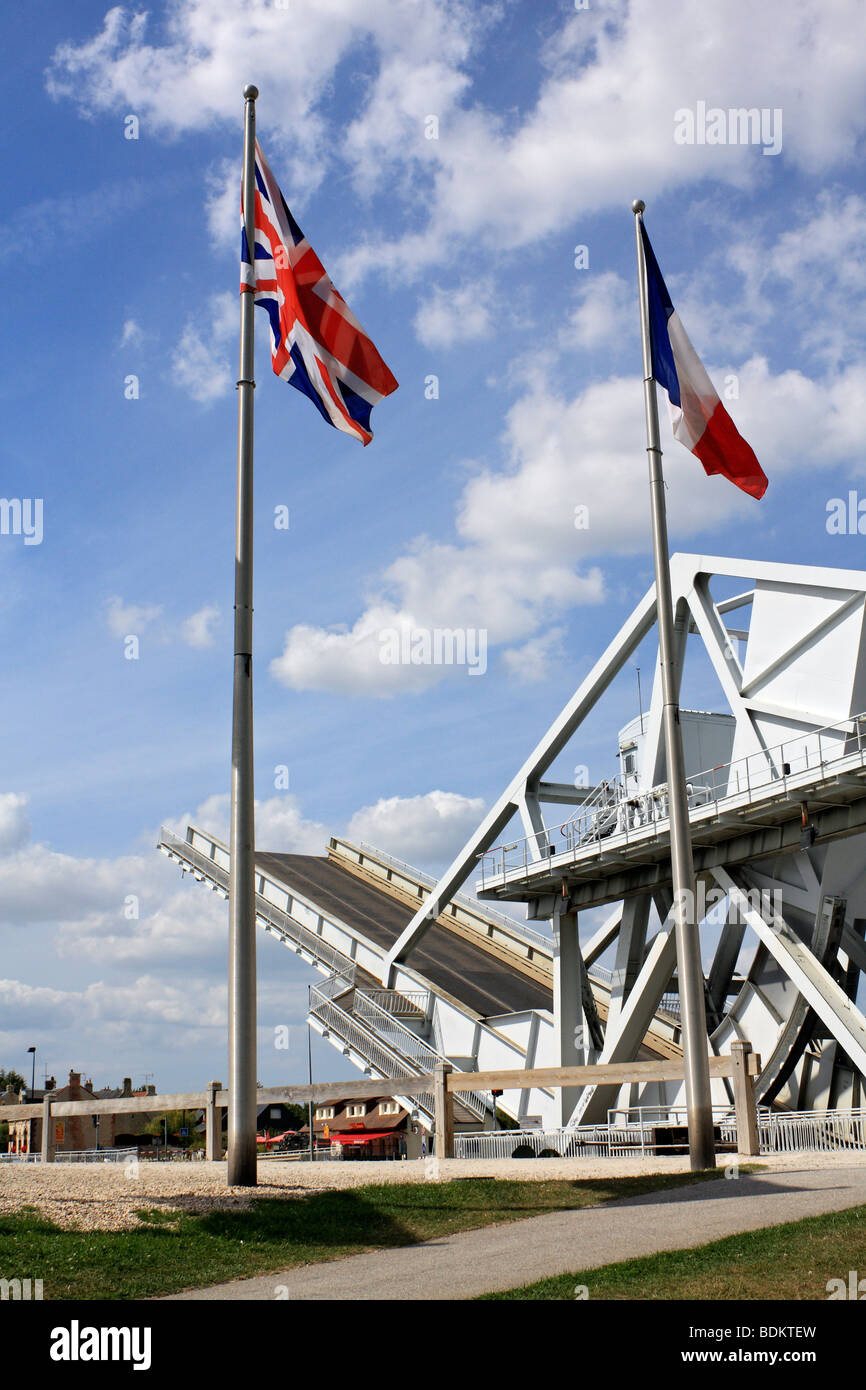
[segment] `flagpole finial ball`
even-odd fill
[[[642,214],[645,210],[645,202],[640,199],[635,199],[631,206],[633,213],[638,214]]]
[[[254,84],[247,84],[244,89],[243,93],[245,100],[256,100],[259,95],[259,90]]]

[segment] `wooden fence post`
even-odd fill
[[[51,1111],[51,1096],[47,1093],[43,1099],[41,1147],[41,1162],[46,1163],[53,1163],[55,1159],[55,1139],[54,1124]]]
[[[438,1063],[434,1072],[434,1093],[435,1157],[441,1159],[454,1157],[454,1104],[453,1093],[447,1089],[447,1076],[452,1070],[450,1063]]]
[[[205,1107],[205,1120],[206,1124],[205,1145],[205,1159],[211,1161],[217,1161],[222,1158],[221,1109],[216,1106],[216,1092],[222,1089],[222,1083],[218,1081],[212,1081],[206,1086]]]
[[[733,1083],[736,1117],[738,1152],[751,1156],[759,1154],[760,1146],[756,1105],[753,1080],[749,1070],[749,1057],[752,1052],[751,1044],[747,1041],[736,1040],[731,1044],[731,1054],[733,1065]]]

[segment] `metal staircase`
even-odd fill
[[[371,994],[357,988],[357,972],[336,973],[320,985],[312,987],[310,997],[310,1020],[321,1027],[324,1037],[333,1035],[343,1043],[344,1054],[359,1060],[366,1071],[399,1082],[400,1078],[427,1074],[449,1059],[397,1019],[396,1009],[407,1007],[406,997],[393,991],[374,991],[378,995],[391,995],[392,1010],[384,1007]],[[482,1120],[489,1106],[481,1093],[467,1092],[460,1095],[459,1107],[470,1113],[469,1117]],[[406,1110],[418,1109],[425,1120],[432,1124],[434,1111],[433,1094],[424,1092],[409,1100],[402,1097]]]

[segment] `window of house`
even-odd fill
[[[363,1103],[353,1103],[346,1106],[346,1113],[348,1117],[362,1117],[366,1115],[366,1105]]]
[[[395,1115],[399,1113],[400,1107],[396,1101],[391,1100],[381,1102],[379,1106],[379,1112],[383,1115]]]
[[[273,1120],[279,1120],[281,1117],[281,1109],[278,1107],[270,1107],[270,1118]]]
[[[315,1111],[315,1118],[318,1120],[332,1120],[335,1116],[335,1110],[334,1106],[324,1106],[322,1107],[318,1107]]]

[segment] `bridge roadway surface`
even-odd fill
[[[442,990],[457,999],[480,1016],[486,1017],[529,1009],[552,1009],[552,990],[458,934],[438,924],[431,927],[410,957],[409,966]],[[390,949],[414,914],[411,908],[387,892],[377,890],[356,875],[326,857],[291,854],[256,853],[257,866],[270,877],[314,903],[326,916],[331,914],[381,948]]]
[[[727,1179],[621,1200],[596,1208],[559,1212],[465,1232],[415,1245],[363,1254],[176,1294],[169,1300],[269,1300],[277,1297],[297,1301],[463,1300],[484,1293],[518,1288],[546,1277],[576,1272],[661,1251],[690,1248],[730,1235],[866,1203],[866,1165],[809,1167],[810,1156],[802,1155],[802,1166]],[[814,1290],[815,1299],[827,1298],[824,1286]],[[592,1299],[591,1276],[586,1283]]]

